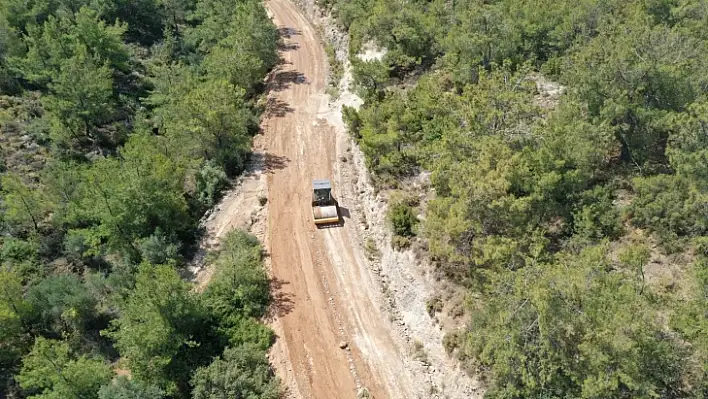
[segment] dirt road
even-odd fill
[[[328,105],[326,93],[326,56],[316,32],[293,4],[286,0],[270,0],[266,4],[284,38],[282,57],[285,62],[274,74],[270,100],[270,114],[265,120],[262,147],[267,159],[268,214],[266,245],[270,254],[271,275],[275,281],[277,317],[274,324],[278,339],[272,355],[278,372],[290,388],[293,396],[307,398],[355,398],[359,389],[365,387],[377,398],[412,398],[409,388],[414,382],[407,379],[400,351],[390,334],[392,324],[377,305],[381,290],[365,260],[358,232],[346,198],[339,197],[345,222],[344,227],[318,230],[313,225],[310,206],[312,179],[328,178],[337,183],[338,142],[334,129],[325,122]],[[335,183],[334,195],[341,192]]]
[[[314,0],[297,0],[304,11],[336,43],[337,55],[344,66],[339,99],[331,104],[325,93],[327,74],[324,50],[311,24],[289,0],[267,0],[266,5],[283,38],[281,53],[284,62],[270,75],[268,101],[262,125],[263,133],[255,138],[252,158],[244,174],[225,197],[204,217],[203,226],[207,232],[189,269],[197,291],[207,286],[213,273],[212,265],[207,264],[205,253],[218,246],[223,235],[236,228],[249,231],[262,240],[269,254],[265,263],[271,277],[274,301],[267,320],[278,335],[269,357],[287,391],[287,399],[322,399],[353,398],[367,391],[376,399],[480,399],[482,392],[479,383],[464,373],[443,348],[443,328],[426,312],[426,301],[436,293],[432,269],[411,250],[399,251],[392,249],[386,214],[386,194],[376,193],[366,169],[364,157],[345,131],[340,107],[361,105],[361,100],[348,89],[352,78],[346,42],[319,13]],[[319,177],[332,179],[346,225],[338,228],[316,231],[311,218],[311,182]]]
[[[287,399],[354,398],[367,390],[376,399],[480,399],[483,392],[478,382],[464,373],[443,348],[443,328],[426,312],[426,302],[435,292],[435,277],[430,274],[431,267],[419,259],[412,250],[392,250],[390,232],[386,227],[386,197],[375,192],[367,172],[363,155],[347,134],[342,120],[341,105],[358,106],[362,101],[347,89],[352,78],[345,43],[338,43],[338,54],[345,70],[340,84],[341,96],[332,104],[325,93],[327,73],[324,50],[311,24],[289,0],[268,0],[266,5],[283,38],[281,53],[284,62],[270,75],[268,103],[262,124],[263,134],[255,138],[252,158],[243,176],[202,222],[207,232],[189,269],[197,291],[208,285],[214,268],[206,262],[206,253],[218,246],[221,238],[234,228],[248,230],[262,240],[269,254],[265,262],[272,280],[274,302],[267,320],[276,333],[277,339],[270,353],[270,359],[288,392]],[[345,221],[344,227],[316,230],[311,216],[311,182],[318,178],[331,178]],[[300,0],[306,12],[313,18],[314,0]],[[367,259],[364,240],[371,256],[372,243],[378,255]]]

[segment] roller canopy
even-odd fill
[[[325,189],[327,190],[331,190],[332,186],[330,181],[325,179],[320,179],[318,180],[313,180],[313,186],[314,190],[321,190]]]

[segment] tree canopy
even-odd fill
[[[230,346],[254,346],[247,359],[265,369],[252,374],[240,367],[233,370],[272,398],[279,388],[264,358],[274,334],[258,320],[269,303],[268,286],[256,239],[243,233],[225,243],[224,253],[249,253],[243,256],[215,255],[209,258],[228,279],[200,295],[184,278],[184,266],[194,255],[200,232],[199,221],[245,166],[259,119],[258,97],[262,95],[264,76],[278,63],[278,33],[259,0],[92,0],[0,0],[0,397],[83,399],[191,398],[193,376]],[[231,394],[258,397],[258,388],[231,386]],[[115,377],[127,373],[131,378]]]
[[[71,351],[68,344],[62,342],[38,338],[31,352],[23,359],[21,373],[17,376],[20,386],[30,393],[37,392],[28,397],[37,399],[82,398],[98,398],[97,393],[101,385],[108,383],[112,376],[112,371],[104,359],[84,355],[78,356]]]
[[[379,0],[319,0],[320,5],[330,8],[350,35],[354,81],[365,102],[359,110],[344,108],[349,130],[360,146],[379,189],[392,192],[389,213],[394,246],[420,239],[437,271],[467,288],[467,332],[449,334],[445,344],[471,371],[488,376],[490,398],[705,398],[707,382],[705,340],[695,334],[706,319],[696,311],[707,285],[701,274],[708,213],[705,103],[708,94],[707,9],[700,0],[634,1],[603,1],[445,0],[394,2]],[[382,50],[381,60],[363,61],[358,55],[373,46]],[[429,175],[428,193],[416,191]],[[401,203],[400,197],[416,199]]]
[[[194,387],[192,394],[194,399],[222,399],[255,397],[265,399],[276,399],[280,397],[280,393],[277,380],[273,379],[269,365],[263,354],[261,349],[247,345],[225,349],[223,355],[204,368],[200,368],[194,375],[192,383]]]

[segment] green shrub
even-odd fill
[[[198,200],[202,207],[206,209],[213,207],[219,199],[221,194],[226,187],[228,182],[226,174],[222,167],[218,166],[212,161],[207,161],[201,168],[196,175],[197,195]]]
[[[361,119],[355,108],[344,105],[342,108],[343,119],[345,123],[348,128],[349,132],[354,138],[359,139],[360,137]]]
[[[392,238],[391,243],[392,247],[397,250],[401,250],[409,247],[411,243],[409,238],[401,236],[395,235]]]
[[[603,187],[597,187],[582,193],[581,200],[573,216],[575,233],[585,238],[592,239],[599,239],[606,238],[615,239],[622,233],[622,227],[619,210],[612,203],[613,198],[610,190]]]
[[[138,246],[143,260],[153,264],[164,264],[172,261],[176,261],[180,259],[180,242],[175,238],[166,236],[159,227],[157,228],[154,234],[146,238],[139,240]]]
[[[436,314],[436,313],[441,312],[444,304],[439,296],[435,296],[430,298],[426,301],[426,309],[431,318],[432,317]]]
[[[256,237],[238,229],[228,233],[222,242],[221,247],[215,255],[215,274],[213,280],[204,293],[204,298],[207,305],[220,320],[229,320],[234,317],[259,317],[264,314],[270,300],[269,283],[262,262],[262,248]]]
[[[245,344],[251,344],[262,350],[266,350],[274,343],[275,337],[274,331],[264,324],[260,323],[254,318],[248,318],[237,315],[231,315],[226,318],[221,320],[219,329],[228,339],[229,345],[233,346],[237,346]]]
[[[112,382],[102,387],[98,394],[98,399],[162,399],[165,397],[165,393],[160,389],[152,385],[144,384],[133,379],[128,379],[125,377],[119,377]]]
[[[458,332],[449,332],[444,335],[443,340],[443,346],[448,354],[452,354],[455,350],[461,347],[464,343],[464,333]]]
[[[192,398],[199,399],[232,398],[267,399],[276,399],[280,397],[280,389],[278,379],[274,377],[267,359],[265,351],[252,345],[241,345],[226,349],[221,357],[215,359],[209,366],[198,369],[190,382],[193,387]]]
[[[705,215],[705,211],[708,207],[708,195],[700,192],[685,179],[678,176],[666,175],[661,175],[647,178],[635,178],[633,183],[637,196],[627,210],[634,226],[647,228],[655,232],[665,241],[672,241],[679,237],[693,237],[708,234],[708,218],[699,215]]]
[[[392,205],[389,211],[389,218],[393,228],[394,234],[403,237],[411,237],[415,235],[414,228],[418,222],[418,221],[414,214],[412,207],[405,203],[402,202]]]
[[[366,240],[365,247],[365,251],[368,259],[370,260],[374,260],[380,257],[381,254],[376,243],[373,239],[369,238]]]
[[[27,241],[12,237],[5,237],[2,242],[2,246],[0,248],[0,261],[8,261],[10,260],[19,262],[27,260],[33,260],[37,258],[39,248],[36,242]]]
[[[72,275],[59,275],[49,277],[29,289],[27,295],[27,300],[31,304],[33,312],[32,318],[41,331],[60,335],[65,333],[82,332],[97,316],[97,301],[78,276]]]
[[[342,62],[337,59],[336,52],[333,46],[328,43],[325,47],[326,52],[330,69],[330,85],[336,88],[338,85],[344,72]]]

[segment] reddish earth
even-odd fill
[[[327,68],[325,52],[313,27],[292,3],[286,0],[269,0],[266,5],[283,35],[282,64],[273,74],[269,99],[269,114],[263,122],[264,135],[260,144],[267,160],[265,167],[267,178],[268,202],[266,244],[269,252],[270,272],[275,283],[276,313],[273,323],[278,339],[272,353],[273,363],[294,397],[315,398],[354,398],[360,388],[365,387],[377,398],[410,398],[402,358],[391,336],[390,323],[374,300],[380,296],[380,289],[367,266],[360,242],[357,224],[352,220],[346,199],[339,197],[345,223],[343,227],[319,230],[313,224],[311,209],[312,179],[327,178],[333,180],[335,197],[343,191],[337,187],[338,142],[336,132],[323,118],[328,111],[328,101],[325,93]]]
[[[266,5],[283,38],[281,53],[283,61],[269,77],[269,95],[261,134],[255,139],[253,159],[246,174],[204,221],[208,233],[202,245],[203,250],[192,267],[198,289],[204,289],[214,270],[204,266],[204,253],[218,244],[220,238],[234,227],[249,230],[263,241],[268,254],[266,266],[273,282],[274,303],[268,321],[278,337],[269,356],[286,389],[288,398],[354,398],[365,392],[378,399],[451,397],[457,399],[474,397],[474,388],[459,375],[442,348],[442,335],[425,311],[426,284],[414,270],[415,261],[412,256],[392,251],[382,225],[385,218],[373,215],[385,211],[384,204],[371,194],[361,153],[350,145],[337,107],[330,104],[326,95],[327,65],[325,52],[313,26],[289,0],[267,0]],[[312,179],[331,179],[345,225],[318,231],[312,220],[311,201]],[[425,343],[426,362],[417,361],[410,351],[411,339]],[[378,264],[367,258],[365,249],[373,239],[383,255]],[[391,312],[395,301],[404,312]]]

